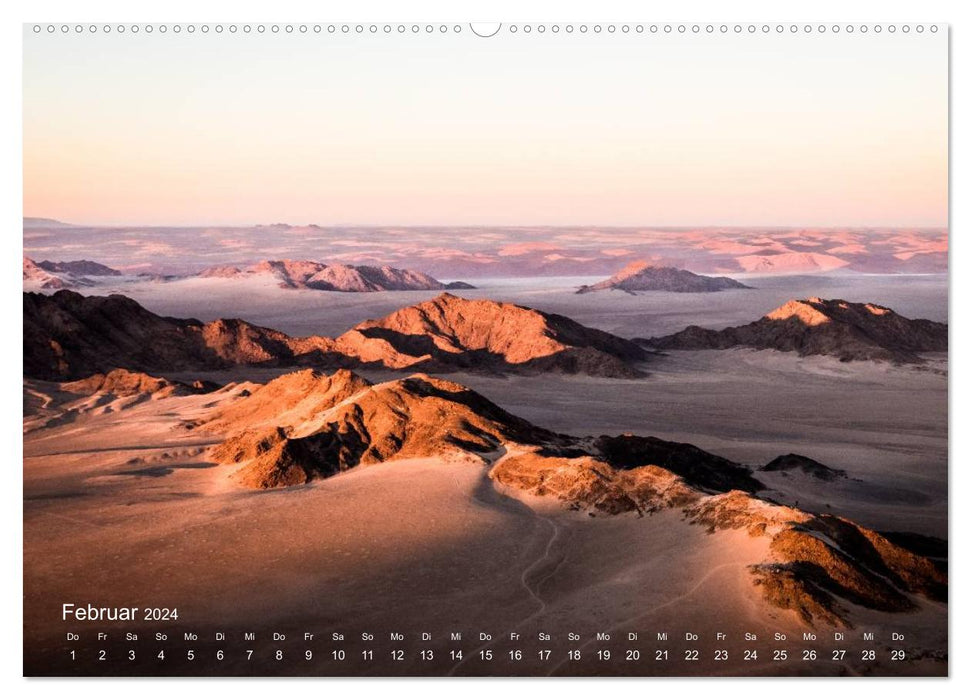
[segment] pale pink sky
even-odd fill
[[[942,226],[947,224],[947,40],[945,34],[693,36],[473,36],[189,35],[36,35],[26,31],[24,57],[24,214],[90,224],[250,224],[283,221],[294,223],[540,225],[685,225]]]

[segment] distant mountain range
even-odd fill
[[[558,276],[607,278],[625,265],[639,261],[711,275],[751,274],[756,275],[841,274],[848,271],[871,273],[946,273],[948,268],[948,230],[944,228],[740,228],[578,227],[401,227],[289,225],[250,226],[76,226],[25,219],[24,254],[37,259],[50,256],[50,250],[83,251],[83,256],[123,270],[150,263],[141,270],[155,274],[192,274],[212,261],[246,261],[246,265],[267,256],[270,248],[277,259],[315,260],[327,250],[326,263],[417,270],[438,279],[460,279]]]
[[[919,363],[921,352],[946,352],[948,348],[948,325],[923,319],[908,319],[883,306],[812,297],[804,300],[792,300],[772,311],[760,319],[746,325],[715,330],[692,326],[669,336],[637,340],[644,345],[659,349],[693,350],[744,347],[795,352],[801,355],[832,355],[844,361],[861,360],[882,360],[903,363]]]
[[[37,217],[23,217],[23,229],[38,228],[44,229],[61,228],[71,228],[76,227],[72,224],[62,222],[54,219]]]
[[[157,316],[123,295],[85,296],[64,289],[52,295],[24,292],[24,375],[47,379],[78,378],[119,368],[151,372],[223,368],[241,364],[308,365],[331,367],[375,367],[431,371],[558,372],[625,377],[642,375],[636,364],[648,358],[645,350],[631,341],[581,325],[565,317],[487,300],[466,300],[447,293],[429,301],[400,310],[384,318],[361,323],[337,338],[318,336],[296,338],[237,319],[221,319],[210,322]]]
[[[314,261],[267,260],[248,266],[223,265],[206,268],[196,275],[156,275],[145,273],[136,276],[148,281],[169,282],[192,277],[241,279],[251,277],[265,276],[274,278],[282,289],[313,289],[325,291],[356,292],[403,291],[414,290],[446,290],[475,289],[472,285],[459,281],[445,284],[421,272],[384,266],[359,266],[339,264],[327,264]],[[38,263],[24,256],[24,285],[37,289],[56,289],[95,286],[98,282],[91,277],[115,277],[123,274],[119,271],[92,261],[53,262],[45,261]]]
[[[580,294],[611,289],[634,293],[641,291],[663,291],[685,293],[717,292],[727,289],[749,289],[746,285],[727,277],[713,277],[698,275],[686,270],[652,264],[645,261],[637,261],[626,266],[621,271],[607,279],[592,285],[583,285],[576,292]]]

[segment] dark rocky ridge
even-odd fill
[[[87,260],[66,261],[56,262],[45,260],[37,263],[38,267],[53,273],[67,273],[86,276],[120,276],[122,273],[118,270],[96,262]]]
[[[634,364],[647,358],[647,353],[635,343],[579,324],[567,318],[522,307],[485,300],[467,300],[447,294],[398,311],[382,319],[364,322],[335,339],[319,336],[297,338],[238,319],[219,319],[210,322],[157,316],[126,296],[88,297],[64,289],[52,295],[24,292],[24,376],[52,380],[75,379],[120,368],[151,373],[228,368],[235,365],[262,364],[277,366],[365,367],[430,371],[539,372],[582,373],[601,376],[634,377],[642,374]]]
[[[302,343],[278,332],[234,319],[203,323],[197,320],[161,317],[145,309],[133,300],[122,295],[86,297],[71,291],[61,290],[52,295],[24,292],[24,376],[48,380],[75,379],[120,368],[148,373],[226,368],[234,365],[281,361],[294,364],[303,354],[309,356],[318,346],[311,340]]]
[[[801,356],[816,355],[831,355],[843,361],[866,360],[880,360],[898,363],[921,363],[921,352],[946,352],[948,348],[948,324],[922,319],[908,319],[885,307],[867,303],[853,303],[842,300],[811,299],[790,301],[758,320],[746,325],[715,330],[692,326],[674,334],[657,338],[637,339],[643,345],[659,349],[695,350],[740,347],[796,352]]]
[[[752,476],[749,469],[739,464],[704,451],[690,444],[672,442],[653,437],[644,437],[626,434],[618,436],[600,436],[594,443],[599,456],[614,467],[620,469],[629,469],[646,464],[656,465],[677,475],[692,487],[709,492],[722,492],[735,489],[752,492],[763,489],[764,485]]]
[[[833,481],[837,479],[846,477],[846,471],[831,468],[817,461],[804,456],[791,453],[776,458],[760,468],[760,471],[769,472],[786,472],[794,470],[799,470],[805,474],[824,481]]]

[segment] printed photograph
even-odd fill
[[[946,25],[649,25],[284,24],[24,25],[23,82],[23,463],[24,675],[34,676],[948,676],[948,29]]]

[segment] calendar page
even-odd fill
[[[634,20],[596,23],[42,23],[23,26],[23,675],[30,676],[947,676],[948,668],[948,27],[942,24],[666,23]]]

